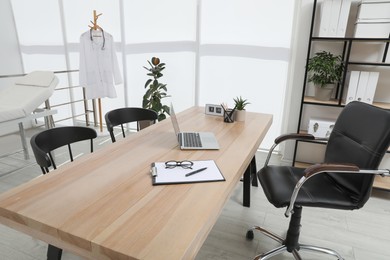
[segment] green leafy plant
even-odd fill
[[[235,103],[235,109],[240,110],[245,110],[245,107],[249,104],[251,104],[246,100],[248,99],[244,99],[240,96],[241,97],[237,97],[233,99]]]
[[[165,63],[160,63],[160,59],[156,57],[152,57],[151,61],[147,61],[151,67],[143,67],[150,72],[146,75],[153,77],[146,81],[145,86],[146,92],[143,97],[143,102],[142,104],[143,108],[154,110],[158,115],[158,121],[164,120],[167,113],[169,116],[169,107],[162,104],[162,99],[168,97],[166,84],[162,84],[157,80],[163,76],[162,72],[165,68]]]
[[[329,52],[323,51],[322,52],[318,52],[311,58],[310,58],[308,63],[307,68],[310,73],[308,80],[309,82],[313,82],[316,86],[320,87],[324,87],[329,84],[333,84],[339,82],[340,82],[342,74],[344,68],[341,55],[335,55]]]

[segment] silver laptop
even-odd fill
[[[170,112],[170,116],[173,126],[176,135],[181,149],[192,149],[197,150],[195,149],[204,150],[219,150],[219,145],[216,139],[214,134],[210,132],[181,132],[179,126],[177,118],[171,103]]]

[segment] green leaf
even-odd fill
[[[145,88],[149,87],[148,86],[152,81],[152,79],[148,79],[145,84]]]
[[[159,114],[158,117],[158,121],[161,121],[167,118],[166,117],[164,114]]]
[[[149,101],[146,99],[144,99],[142,105],[143,108],[148,108]]]
[[[150,89],[148,89],[145,94],[144,96],[145,98],[149,98],[151,96],[152,90]]]
[[[168,114],[170,114],[170,109],[167,105],[163,105],[163,111]]]

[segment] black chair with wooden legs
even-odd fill
[[[292,215],[285,239],[259,226],[255,226],[246,232],[247,239],[254,239],[254,230],[258,230],[267,236],[279,242],[280,246],[266,253],[258,255],[254,259],[268,259],[286,251],[292,253],[295,259],[302,259],[299,250],[308,250],[328,254],[342,260],[342,255],[331,249],[299,243],[302,212],[303,207],[316,207],[345,210],[361,209],[370,197],[373,183],[375,176],[390,176],[389,169],[378,170],[379,165],[390,144],[390,111],[359,102],[351,102],[341,112],[327,143],[324,163],[311,166],[305,169],[295,167],[267,165],[273,149],[280,143],[286,140],[317,140],[314,136],[307,134],[297,134],[283,135],[275,139],[275,143],[272,148],[264,167],[257,173],[260,183],[269,202],[278,208],[286,207],[285,217]]]

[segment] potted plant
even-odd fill
[[[144,67],[148,71],[147,75],[153,77],[146,81],[145,86],[146,92],[143,97],[143,102],[142,104],[143,108],[154,110],[158,115],[158,121],[164,120],[167,113],[169,116],[169,107],[162,104],[162,99],[168,97],[169,97],[166,92],[167,90],[166,84],[162,84],[157,80],[163,76],[162,72],[165,68],[165,63],[160,63],[160,59],[156,57],[152,57],[151,61],[148,61],[150,68]]]
[[[326,51],[318,52],[311,58],[310,57],[307,67],[307,69],[310,74],[308,81],[313,83],[315,86],[315,98],[319,100],[330,100],[331,95],[334,87],[334,84],[340,82],[344,68],[342,58],[340,55],[335,55],[331,53]]]
[[[245,107],[249,104],[251,104],[246,100],[248,99],[244,99],[240,96],[233,99],[235,103],[235,111],[236,109],[235,116],[235,120],[238,121],[245,121],[246,114]]]

